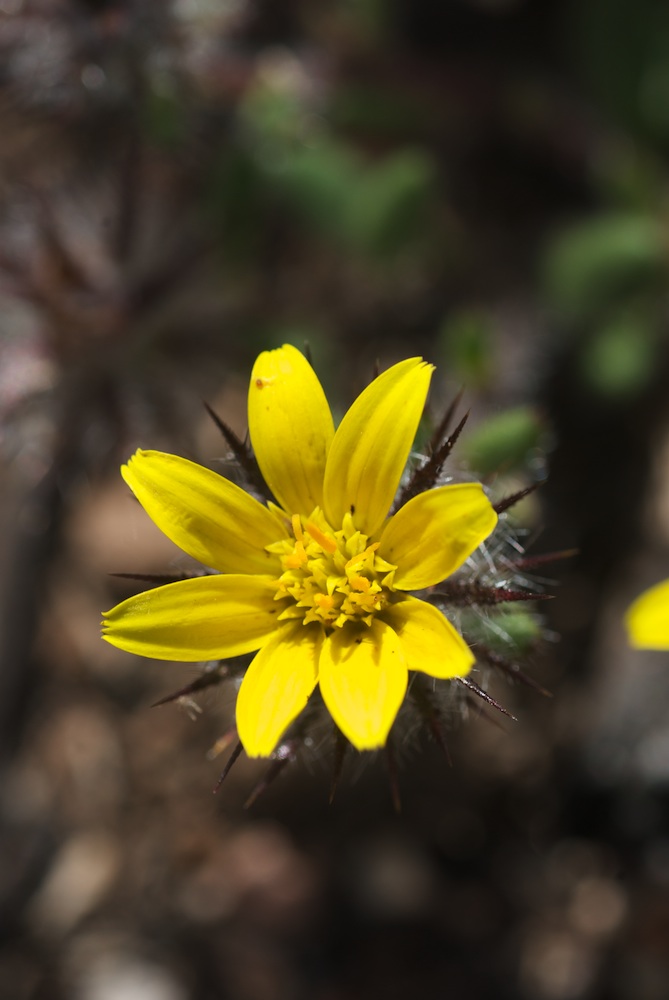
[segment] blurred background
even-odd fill
[[[456,1000],[665,1000],[669,995],[669,664],[667,654],[628,651],[621,621],[626,604],[643,588],[669,575],[669,8],[652,0],[144,0],[0,0],[0,998],[6,1000],[366,1000],[414,997]],[[243,437],[247,375],[258,351],[284,343],[307,344],[338,415],[381,365],[419,353],[438,365],[431,402],[438,413],[463,385],[472,414],[454,464],[479,475],[499,494],[549,476],[515,520],[531,555],[578,547],[579,555],[540,572],[556,599],[517,621],[524,669],[554,697],[477,675],[519,720],[495,726],[474,711],[448,735],[451,763],[426,736],[397,748],[402,811],[394,811],[384,759],[348,760],[333,805],[328,805],[331,755],[303,754],[247,810],[243,806],[264,770],[241,758],[216,797],[211,793],[227,757],[211,750],[231,725],[235,690],[223,686],[157,709],[151,703],[195,679],[193,666],[139,661],[99,641],[99,613],[138,588],[109,573],[178,571],[181,559],[129,496],[117,469],[137,446],[175,451],[226,472],[227,447],[201,405],[205,400]]]

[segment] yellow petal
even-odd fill
[[[393,605],[384,613],[384,617],[400,638],[409,670],[419,671],[440,679],[464,676],[468,674],[475,659],[469,647],[453,626],[438,609],[424,601],[408,596]]]
[[[440,487],[420,494],[409,501],[391,518],[383,530],[378,551],[379,556],[398,567],[394,579],[394,586],[401,590],[417,590],[437,584],[458,569],[495,528],[498,517],[479,484],[458,484]]]
[[[323,699],[337,726],[358,750],[374,749],[383,745],[405,695],[408,675],[404,652],[400,640],[392,628],[377,619],[367,628],[347,626],[337,630],[325,640],[319,663],[319,682]]]
[[[151,518],[161,531],[184,551],[204,564],[222,572],[270,574],[278,570],[278,560],[263,548],[280,539],[285,532],[274,514],[236,485],[219,475],[197,464],[177,456],[160,452],[139,450],[121,470],[124,479]]]
[[[288,513],[310,514],[316,506],[322,506],[323,480],[327,454],[334,435],[332,416],[324,392],[314,371],[304,356],[294,347],[285,344],[281,349],[261,353],[253,368],[249,387],[248,412],[250,437],[258,463],[266,482],[279,502]]]
[[[145,592],[124,601],[105,614],[102,637],[112,644],[126,651],[151,658],[196,661],[224,658],[258,650],[275,631],[280,607],[274,599],[276,585],[271,577],[228,574],[203,577],[177,582]]]
[[[318,662],[323,634],[319,626],[309,627],[299,623],[282,626],[256,656],[246,672],[237,698],[236,715],[238,735],[249,757],[265,757],[271,755],[285,730],[304,708],[318,680]]]
[[[406,464],[424,406],[433,367],[415,357],[396,364],[376,378],[359,396],[345,415],[334,437],[325,472],[324,507],[326,515],[333,526],[340,527],[345,513],[352,512],[357,529],[370,536],[381,526],[389,510]]]
[[[626,613],[625,620],[630,643],[633,647],[665,650],[669,649],[669,579],[651,588],[640,595],[632,604]]]

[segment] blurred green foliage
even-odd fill
[[[469,391],[487,388],[494,378],[493,350],[495,333],[489,316],[483,310],[465,309],[457,312],[443,323],[440,333],[440,341],[449,377],[461,382]]]
[[[604,396],[617,397],[639,393],[652,377],[657,354],[658,339],[656,327],[644,314],[629,313],[614,317],[610,322],[597,329],[584,345],[580,359],[581,373],[586,383]]]
[[[652,379],[661,343],[663,301],[669,273],[668,244],[662,221],[649,214],[608,212],[566,229],[548,247],[545,262],[545,289],[548,302],[563,329],[577,339],[580,346],[579,369],[584,383],[598,395],[613,398],[639,394]]]
[[[625,211],[631,213],[658,215],[658,209],[664,202],[665,170],[661,159],[651,147],[619,138],[608,138],[593,154],[592,163],[593,183],[600,199],[607,206],[606,211]]]
[[[175,90],[168,86],[164,88],[150,88],[141,107],[142,125],[143,133],[148,141],[169,149],[177,150],[187,138],[189,123],[187,110],[180,96]]]
[[[531,611],[524,608],[515,608],[511,610],[495,610],[489,614],[468,610],[462,617],[462,627],[470,634],[501,655],[526,656],[542,636],[543,628],[541,620]]]
[[[393,91],[370,84],[350,84],[341,88],[333,97],[331,112],[331,119],[335,126],[365,136],[392,138],[403,141],[406,136],[429,127],[433,110],[413,99],[410,94],[400,91]]]
[[[462,445],[461,451],[469,466],[481,476],[486,476],[494,472],[509,473],[516,471],[526,471],[530,463],[530,452],[539,447],[545,428],[539,415],[530,407],[523,406],[509,409],[487,419],[474,430],[468,433]]]
[[[598,99],[619,122],[641,136],[665,144],[669,141],[669,117],[666,110],[669,103],[669,5],[655,0],[590,0],[574,5],[578,24],[582,65]]]
[[[422,150],[405,147],[376,161],[369,161],[333,133],[326,119],[310,110],[308,102],[286,88],[280,79],[275,86],[261,85],[251,92],[241,112],[247,126],[248,146],[257,169],[271,190],[311,228],[346,250],[351,250],[382,259],[399,251],[423,237],[429,222],[429,208],[434,196],[435,171],[429,155]],[[299,80],[295,80],[295,89],[299,91]]]
[[[640,395],[651,382],[666,339],[665,300],[669,277],[669,241],[667,237],[667,169],[664,160],[669,142],[669,6],[650,0],[596,0],[571,4],[572,51],[578,51],[582,77],[607,123],[599,134],[591,134],[587,150],[587,179],[590,186],[590,206],[545,242],[540,294],[561,337],[577,355],[577,368],[584,386],[596,396],[612,401]]]
[[[645,215],[603,214],[571,227],[558,236],[548,250],[545,270],[547,295],[562,319],[590,320],[614,302],[624,301],[641,291],[658,287],[666,267],[666,252],[665,237],[660,222]]]

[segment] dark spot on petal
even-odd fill
[[[356,505],[352,504],[350,506],[350,512],[352,516],[355,512],[355,506]]]

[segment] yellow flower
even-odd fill
[[[632,604],[626,613],[625,620],[630,644],[636,648],[642,648],[664,650],[669,650],[669,580],[654,586],[642,593]]]
[[[340,731],[360,750],[382,747],[405,696],[409,670],[440,678],[464,677],[472,667],[473,655],[461,636],[436,607],[407,593],[432,587],[457,570],[494,528],[498,518],[479,484],[446,485],[418,494],[389,517],[427,396],[432,367],[418,358],[402,361],[381,374],[357,398],[336,430],[318,377],[302,354],[290,345],[259,355],[250,378],[248,409],[250,437],[261,472],[278,503],[263,505],[227,479],[180,457],[153,451],[138,451],[122,470],[125,481],[158,527],[184,551],[218,573],[168,584],[128,599],[105,614],[104,639],[125,650],[150,657],[186,661],[221,659],[258,650],[243,678],[235,709],[239,737],[248,756],[269,756],[319,684],[321,697]]]

